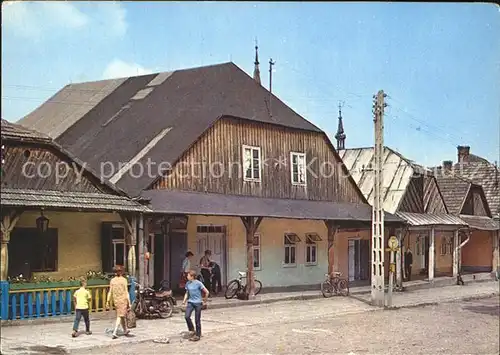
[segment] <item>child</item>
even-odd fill
[[[209,295],[209,292],[204,285],[200,281],[196,280],[196,272],[193,270],[189,270],[187,277],[188,281],[185,287],[186,291],[182,305],[186,307],[185,314],[185,318],[190,336],[189,340],[194,341],[199,341],[201,336],[201,313],[204,303]],[[191,318],[193,310],[195,313],[195,322],[196,328],[194,328]]]
[[[89,307],[91,300],[91,296],[90,292],[86,288],[86,280],[81,280],[80,283],[81,287],[74,293],[75,311],[75,321],[74,321],[72,337],[77,337],[78,333],[79,323],[82,316],[83,316],[86,328],[86,334],[89,335],[93,333],[90,330]]]

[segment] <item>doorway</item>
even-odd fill
[[[200,259],[203,257],[205,250],[211,250],[212,253],[211,260],[215,262],[220,266],[221,272],[221,282],[224,287],[227,283],[227,268],[226,245],[226,230],[225,226],[201,225],[197,225],[197,246],[195,258],[197,264],[199,264]]]
[[[349,265],[348,274],[349,281],[362,280],[369,280],[369,263],[370,249],[369,240],[359,239],[350,239],[348,242],[348,261]]]

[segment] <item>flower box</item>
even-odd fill
[[[61,289],[78,288],[80,285],[79,281],[63,281],[61,282],[40,282],[36,283],[32,282],[20,283],[10,283],[9,287],[11,291],[12,290],[39,290],[54,289],[54,288]],[[86,282],[88,286],[101,286],[109,285],[109,281],[101,279],[91,279]]]

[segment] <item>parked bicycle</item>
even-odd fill
[[[233,280],[228,283],[225,293],[225,298],[227,299],[231,299],[235,297],[240,291],[245,289],[246,287],[246,280],[244,284],[242,279],[246,279],[246,272],[238,272],[238,278]],[[255,279],[254,280],[254,294],[256,295],[260,292],[262,288],[262,284],[259,280]]]
[[[349,293],[349,285],[347,279],[341,278],[342,274],[341,272],[333,272],[330,274],[325,274],[325,280],[321,285],[321,291],[324,297],[328,298],[334,295],[334,294],[338,295],[347,296]]]

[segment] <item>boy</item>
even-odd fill
[[[204,303],[209,295],[209,292],[205,286],[200,281],[196,280],[196,271],[190,270],[187,276],[188,281],[185,287],[186,291],[182,305],[186,307],[185,314],[185,318],[189,333],[189,340],[194,341],[199,341],[201,336],[201,313]],[[196,328],[194,328],[191,318],[193,310],[195,313],[195,322]]]
[[[86,280],[81,280],[80,283],[81,287],[74,293],[75,311],[75,321],[74,321],[72,337],[77,337],[78,333],[79,323],[82,316],[83,316],[86,328],[86,334],[89,335],[93,333],[90,330],[89,307],[91,300],[91,296],[90,292],[86,288]]]

